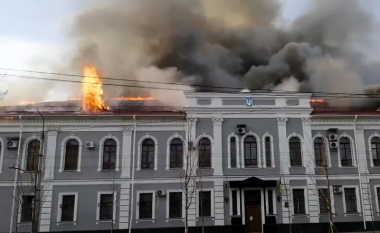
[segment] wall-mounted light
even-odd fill
[[[281,201],[281,195],[279,193],[277,196],[277,202],[280,203]]]
[[[229,197],[225,197],[224,200],[227,205],[229,202]]]

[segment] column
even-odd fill
[[[121,157],[122,161],[121,176],[121,178],[130,178],[131,176],[131,164],[132,156],[135,156],[133,155],[132,154],[132,143],[133,139],[132,136],[133,128],[127,128],[123,129],[123,138],[122,143],[123,141]]]
[[[223,118],[212,118],[213,126],[213,135],[214,143],[212,149],[212,166],[214,170],[214,175],[222,175],[223,173],[223,167],[222,160],[223,162],[222,143],[222,126]]]
[[[364,134],[364,128],[361,126],[356,126],[355,144],[356,146],[355,150],[357,157],[355,158],[358,166],[358,172],[360,172],[360,181],[362,186],[362,190],[360,195],[362,195],[361,202],[363,206],[365,219],[367,221],[372,221],[372,220],[371,205],[371,187],[367,176],[368,170],[368,166],[366,149],[365,144],[366,146],[366,142]]]
[[[280,160],[280,165],[281,173],[284,174],[289,174],[290,159],[289,152],[289,147],[287,139],[287,133],[286,126],[287,118],[277,118],[278,124],[278,133]]]
[[[130,214],[129,216],[130,208],[130,182],[126,182],[126,181],[121,184],[120,193],[120,199],[119,218],[119,229],[128,229],[129,227],[129,220]],[[135,214],[136,213],[135,211],[137,210],[134,210]],[[132,205],[135,203],[131,203]],[[137,199],[135,198],[134,198],[135,200]]]
[[[41,212],[40,219],[41,217],[40,224],[40,232],[50,232],[50,225],[52,213],[52,203],[53,185],[50,183],[46,183],[43,185],[42,200],[43,200],[41,208]]]
[[[214,183],[214,209],[215,225],[223,226],[225,224],[224,221],[224,189],[223,180],[221,179],[216,179]]]
[[[58,129],[49,129],[47,134],[48,136],[46,142],[47,148],[45,158],[45,164],[44,179],[47,180],[54,179],[54,174],[56,151],[57,139]]]

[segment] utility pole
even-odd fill
[[[39,156],[38,160],[37,169],[35,173],[35,182],[34,186],[35,196],[34,201],[33,216],[32,229],[32,233],[38,233],[39,231],[40,219],[41,199],[41,192],[42,172],[43,157],[44,147],[44,141],[45,137],[44,132],[45,120],[42,114],[37,110],[38,114],[42,117],[42,132],[40,145],[39,152]]]

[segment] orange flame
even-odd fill
[[[322,99],[313,99],[309,102],[314,103],[323,103],[326,101]]]
[[[98,112],[106,110],[110,110],[108,106],[104,104],[104,101],[102,97],[103,93],[102,84],[102,78],[99,74],[99,73],[98,69],[94,66],[85,66],[83,69],[83,73],[84,75],[82,87],[83,103],[83,110],[87,111]]]
[[[120,97],[116,98],[117,100],[126,101],[145,101],[156,100],[156,98],[152,97]]]

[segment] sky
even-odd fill
[[[40,61],[48,59],[50,64],[55,63],[59,65],[64,65],[65,61],[64,56],[73,41],[68,35],[67,31],[71,18],[81,11],[91,6],[91,0],[1,0],[2,6],[2,11],[0,15],[0,68],[8,68],[43,71],[55,71],[45,63]],[[302,13],[307,7],[310,0],[282,0],[283,4],[283,15],[285,23],[289,23]],[[376,16],[380,23],[380,0],[364,0],[366,9]],[[9,82],[2,79],[0,81],[0,93],[11,86]],[[60,72],[67,73],[72,73],[70,70]],[[373,50],[372,53],[377,51],[379,50]],[[4,74],[1,70],[0,74]]]

